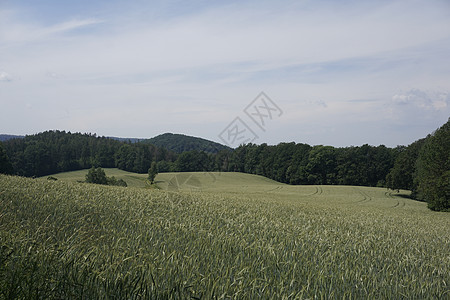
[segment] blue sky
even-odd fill
[[[393,146],[410,143],[425,136],[447,121],[450,114],[450,2],[437,0],[351,1],[77,1],[0,1],[0,133],[30,134],[52,129],[82,132],[95,132],[99,135],[129,137],[151,137],[164,132],[182,133],[220,141],[219,135],[237,116],[259,136],[255,143],[298,142],[339,146],[368,144]],[[269,120],[262,131],[243,111],[262,90],[283,110],[281,115]]]

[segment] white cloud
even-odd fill
[[[406,106],[418,108],[424,110],[443,111],[447,110],[450,105],[450,96],[448,92],[444,91],[425,91],[417,89],[413,89],[404,93],[394,95],[392,98],[393,104],[396,106]]]
[[[97,19],[91,18],[87,18],[89,19],[77,19],[71,20],[58,24],[52,26],[43,31],[43,35],[47,35],[55,33],[63,33],[69,31],[75,30],[86,26],[99,24],[104,22],[104,21]]]
[[[292,128],[305,126],[306,122],[315,122],[317,139],[340,139],[336,134],[326,135],[319,127],[334,128],[340,122],[348,122],[355,135],[344,139],[355,144],[368,137],[362,122],[398,122],[401,107],[419,119],[424,110],[433,115],[448,112],[448,94],[427,92],[421,96],[420,91],[450,90],[450,11],[447,3],[439,1],[398,1],[350,2],[330,5],[328,1],[277,2],[237,3],[182,12],[165,17],[151,18],[145,12],[159,10],[151,4],[142,4],[141,13],[124,10],[117,14],[66,13],[63,21],[52,22],[26,16],[20,11],[0,11],[0,54],[2,65],[9,73],[0,73],[0,78],[11,78],[10,74],[20,74],[21,80],[13,85],[2,85],[2,98],[14,103],[25,98],[43,108],[34,115],[35,124],[29,124],[25,117],[18,116],[16,124],[33,129],[38,122],[44,131],[48,125],[44,120],[55,109],[72,118],[59,126],[70,124],[72,132],[84,122],[83,115],[90,115],[89,126],[95,127],[95,113],[106,107],[97,127],[107,131],[98,134],[115,135],[118,130],[122,136],[145,136],[159,133],[150,133],[145,116],[149,116],[153,124],[176,125],[181,130],[202,130],[193,134],[213,138],[263,89],[285,110],[286,127],[280,127],[283,132],[289,132]],[[417,121],[401,113],[401,124]],[[430,131],[439,125],[430,123],[426,129]],[[266,139],[276,142],[278,133]],[[384,135],[375,140],[387,139],[389,145],[389,136]],[[216,125],[196,126],[202,122]],[[348,99],[364,99],[349,103]],[[113,122],[122,115],[122,122]]]
[[[388,52],[422,44],[450,36],[450,22],[428,22],[438,13],[434,11],[429,12],[415,11],[404,14],[404,7],[399,5],[381,6],[369,12],[363,11],[361,7],[351,8],[344,6],[336,11],[321,7],[308,11],[298,10],[294,12],[284,11],[272,14],[273,5],[266,6],[262,4],[258,9],[244,7],[244,11],[238,11],[239,7],[233,6],[211,10],[162,23],[154,24],[140,20],[136,21],[130,20],[128,24],[114,24],[114,20],[109,20],[111,30],[93,37],[89,34],[76,36],[68,40],[54,39],[34,50],[41,51],[40,62],[70,70],[80,76],[87,73],[95,73],[99,75],[115,73],[119,70],[126,73],[173,71],[189,68],[206,68],[213,70],[227,66],[229,72],[255,72],[280,68],[297,64],[306,64],[364,57]],[[51,26],[34,26],[24,25],[26,30],[13,35],[23,41],[46,39],[58,34],[101,22],[96,19],[88,18],[69,21]],[[14,26],[20,29],[22,24]],[[238,64],[250,62],[254,64]]]
[[[4,71],[0,71],[0,82],[8,82],[13,80],[12,76],[6,72]]]
[[[0,50],[3,48],[9,48],[12,46],[18,46],[29,45],[32,43],[42,42],[57,37],[75,30],[98,24],[103,23],[103,20],[93,18],[77,19],[73,19],[52,25],[44,25],[27,20],[20,19],[20,12],[0,10]]]
[[[55,79],[63,79],[65,76],[62,74],[54,72],[48,71],[45,74],[47,77]]]

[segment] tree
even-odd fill
[[[104,171],[101,167],[97,168],[93,167],[88,171],[88,173],[86,176],[86,182],[91,183],[108,185],[108,179]]]
[[[446,123],[433,134],[428,137],[419,154],[417,162],[417,198],[427,202],[430,209],[437,211],[450,211],[450,118]]]
[[[209,156],[205,152],[199,151],[190,151],[181,153],[178,157],[175,163],[174,167],[176,171],[181,172],[209,171],[210,171],[210,165],[211,165]]]
[[[386,177],[386,187],[390,189],[395,190],[403,189],[412,191],[412,196],[414,199],[417,192],[417,185],[415,181],[416,171],[416,163],[421,149],[427,139],[420,139],[413,143],[407,147],[397,147],[398,154],[395,160],[394,165]]]
[[[5,150],[4,149],[2,143],[0,143],[0,173],[7,174],[12,174],[13,172],[13,168],[11,163],[10,162]]]
[[[155,161],[154,160],[151,164],[150,168],[148,170],[148,179],[153,185],[155,177],[158,172],[157,167],[157,165]]]
[[[306,167],[309,174],[308,179],[309,184],[335,184],[335,179],[336,175],[335,171],[336,165],[336,149],[331,146],[324,146],[320,145],[318,146],[314,146],[309,153],[308,163]]]

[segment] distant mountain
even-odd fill
[[[24,136],[18,135],[1,134],[0,134],[0,141],[6,141],[12,139],[20,138],[24,138]]]
[[[179,134],[168,133],[164,133],[155,137],[142,141],[142,143],[147,143],[170,150],[175,152],[180,153],[187,151],[195,150],[202,151],[210,153],[216,153],[222,150],[232,150],[232,148],[226,146],[212,141],[201,138]]]
[[[144,140],[146,139],[138,138],[129,138],[111,137],[106,137],[108,138],[119,141],[123,142],[127,142],[129,141],[132,143],[136,143]],[[0,141],[6,141],[12,139],[19,138],[23,138],[26,136],[18,135],[0,134]]]
[[[115,140],[122,142],[131,142],[132,144],[141,142],[146,144],[150,144],[173,151],[179,153],[187,151],[195,150],[202,151],[209,153],[216,153],[222,150],[232,150],[232,148],[226,146],[212,141],[197,137],[189,136],[181,134],[165,133],[149,139],[137,138],[125,138],[109,136],[107,138]],[[13,139],[21,139],[25,137],[25,136],[20,135],[0,134],[0,141],[4,142]]]
[[[147,139],[139,138],[128,138],[112,137],[108,137],[108,138],[119,141],[124,142],[128,142],[128,141],[132,143],[138,143],[138,142],[146,140]]]

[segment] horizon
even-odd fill
[[[154,136],[148,137],[125,137],[114,135],[108,136],[100,135],[95,132],[88,132],[72,131],[57,129],[52,129],[30,134],[20,134],[0,133],[0,137],[2,135],[18,137],[23,138],[26,136],[30,136],[39,134],[48,131],[59,131],[74,134],[78,133],[81,134],[89,134],[96,135],[99,139],[100,137],[116,139],[135,139],[141,141],[147,140],[161,136],[166,134],[181,135],[194,138],[201,139],[211,142],[217,143],[221,145],[229,147],[234,150],[240,145],[235,147],[231,147],[219,141],[215,141],[199,136],[195,136],[182,133],[168,132],[161,133]],[[414,141],[408,144],[402,145],[389,146],[384,144],[379,144],[375,145],[366,143],[366,144],[351,145],[337,146],[332,145],[323,143],[321,144],[309,144],[305,142],[291,141],[282,141],[276,144],[272,144],[264,142],[258,143],[257,141],[252,144],[260,145],[265,143],[269,146],[274,146],[283,143],[307,144],[313,147],[316,146],[331,146],[337,148],[355,147],[359,147],[367,144],[374,147],[383,146],[390,148],[394,148],[402,146],[408,146],[416,141],[427,137],[428,135],[433,133],[437,128],[425,136]],[[1,142],[5,141],[0,141]]]
[[[0,131],[13,135],[35,134],[55,128],[69,132],[92,132],[100,136],[117,137],[143,136],[149,138],[168,132],[203,138],[235,148],[240,141],[274,145],[287,142],[344,147],[364,145],[406,146],[428,135],[447,122],[450,112],[450,4],[446,0],[343,1],[288,1],[281,3],[274,1],[194,1],[187,3],[180,1],[80,1],[72,2],[19,0],[2,2],[0,8],[0,101],[1,108]],[[250,134],[237,138],[234,134],[243,130]],[[263,92],[265,100],[259,98]]]

